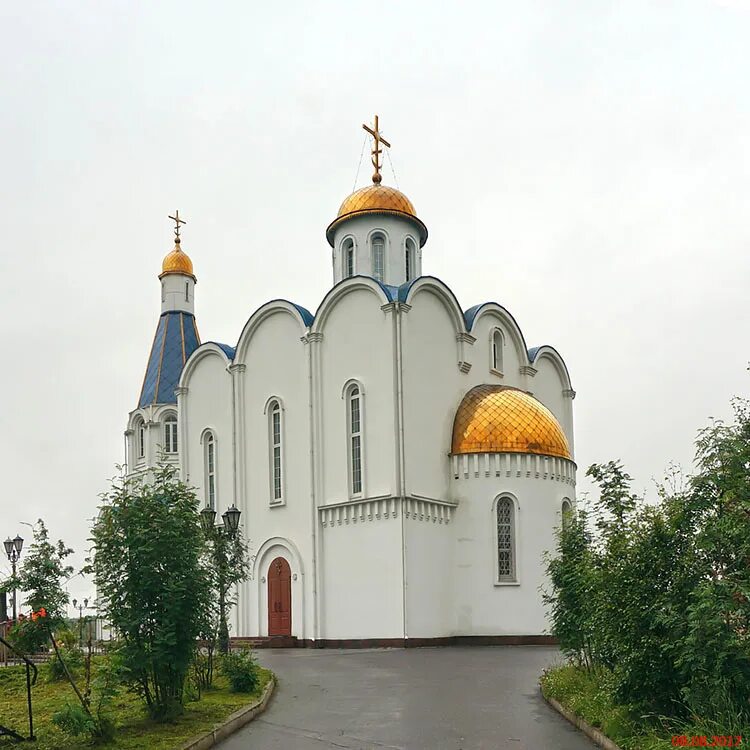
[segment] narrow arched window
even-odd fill
[[[348,420],[349,454],[350,494],[355,495],[362,493],[362,421],[361,394],[359,386],[353,384],[348,393]]]
[[[145,457],[145,425],[143,420],[139,419],[136,425],[135,435],[136,439],[136,446],[137,456],[140,460]]]
[[[375,234],[372,239],[372,251],[373,277],[382,281],[384,276],[385,254],[385,238],[380,234]]]
[[[212,433],[207,433],[204,440],[205,462],[205,497],[207,506],[215,510],[216,508],[216,442]]]
[[[273,401],[270,406],[269,415],[269,454],[271,474],[271,494],[272,502],[278,502],[282,500],[282,431],[281,408],[278,401]]]
[[[189,282],[186,282],[185,285],[185,301],[189,301]]]
[[[405,276],[407,282],[413,279],[414,273],[414,260],[416,251],[414,242],[411,238],[407,238],[405,245]]]
[[[512,581],[516,580],[515,530],[514,509],[513,499],[507,497],[498,498],[496,506],[497,542],[497,577],[499,582]]]
[[[495,329],[492,335],[491,350],[491,365],[492,369],[502,373],[503,370],[503,351],[504,341],[502,332],[498,329]]]
[[[343,266],[343,277],[348,278],[354,275],[354,241],[350,238],[343,242],[342,262]]]
[[[572,511],[572,504],[568,499],[564,499],[561,504],[561,518],[563,530],[569,527]]]
[[[178,432],[177,417],[173,414],[169,414],[164,421],[164,449],[167,454],[175,454],[178,450]]]

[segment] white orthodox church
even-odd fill
[[[422,263],[429,232],[410,201],[401,191],[381,185],[380,156],[384,144],[375,121],[372,184],[346,197],[325,234],[332,251],[333,282],[314,314],[289,300],[270,300],[251,313],[234,345],[200,341],[195,316],[195,274],[191,260],[181,248],[178,219],[175,249],[164,258],[161,275],[161,312],[136,410],[130,413],[126,435],[128,472],[137,475],[164,459],[178,465],[182,477],[219,515],[235,503],[254,555],[251,578],[241,586],[231,625],[233,637],[285,636],[302,645],[415,645],[445,642],[545,642],[548,628],[539,588],[545,580],[543,553],[554,548],[554,530],[574,500],[576,471],[573,453],[573,390],[564,360],[552,346],[528,347],[516,321],[502,305],[490,301],[463,309],[446,282],[424,274]]]

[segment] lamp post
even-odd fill
[[[24,540],[18,535],[13,539],[7,538],[4,542],[4,548],[12,566],[12,573],[14,580],[16,575],[16,564],[21,555]],[[13,597],[13,622],[17,622],[17,591],[14,582]]]
[[[88,608],[88,598],[84,598],[80,604],[77,599],[73,597],[72,601],[72,605],[74,609],[78,609],[79,613],[79,643],[83,644],[83,619],[82,614],[83,610]]]
[[[213,543],[214,562],[217,568],[219,596],[219,630],[218,634],[219,650],[223,653],[229,653],[229,634],[226,616],[226,570],[229,563],[229,554],[228,545],[235,539],[239,526],[241,512],[234,504],[222,514],[222,524],[215,524],[216,512],[213,508],[206,506],[200,513],[200,520],[203,531],[207,539]]]

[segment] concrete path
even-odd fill
[[[528,646],[504,647],[460,647],[370,650],[259,650],[258,660],[277,674],[280,682],[266,712],[219,746],[223,750],[323,750],[331,748],[366,750],[590,750],[596,746],[545,703],[538,692],[538,677],[544,667],[559,660],[556,648]]]

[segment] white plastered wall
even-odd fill
[[[260,579],[267,576],[269,565],[276,556],[286,557],[295,577],[292,583],[292,634],[300,638],[313,638],[312,511],[310,461],[310,421],[307,347],[301,340],[306,330],[297,313],[287,303],[270,303],[252,317],[239,342],[234,364],[241,369],[236,375],[238,423],[243,434],[239,458],[244,464],[241,508],[252,551],[256,556],[256,577],[242,585],[240,626],[246,635],[267,634],[266,586],[260,584]],[[282,504],[276,504],[271,493],[271,466],[268,405],[271,398],[279,399],[282,409]],[[268,555],[258,553],[267,548],[270,540],[275,540],[275,549]]]
[[[205,466],[203,438],[207,429],[212,430],[216,444],[216,471],[215,478],[217,513],[219,517],[234,501],[234,481],[231,378],[227,370],[227,360],[222,354],[200,347],[189,360],[190,368],[181,379],[181,384],[188,391],[177,396],[180,400],[181,436],[187,435],[186,444],[183,448],[182,468],[184,481],[196,489],[201,506],[206,505]]]
[[[574,499],[575,465],[569,461],[522,454],[479,454],[452,458],[454,494],[459,503],[453,518],[455,541],[454,574],[454,632],[458,635],[540,635],[548,632],[548,624],[539,588],[546,582],[544,553],[555,548],[554,529],[562,521],[560,512],[563,499]],[[516,583],[497,583],[497,566],[496,519],[493,505],[497,497],[506,494],[513,498],[516,508]]]

